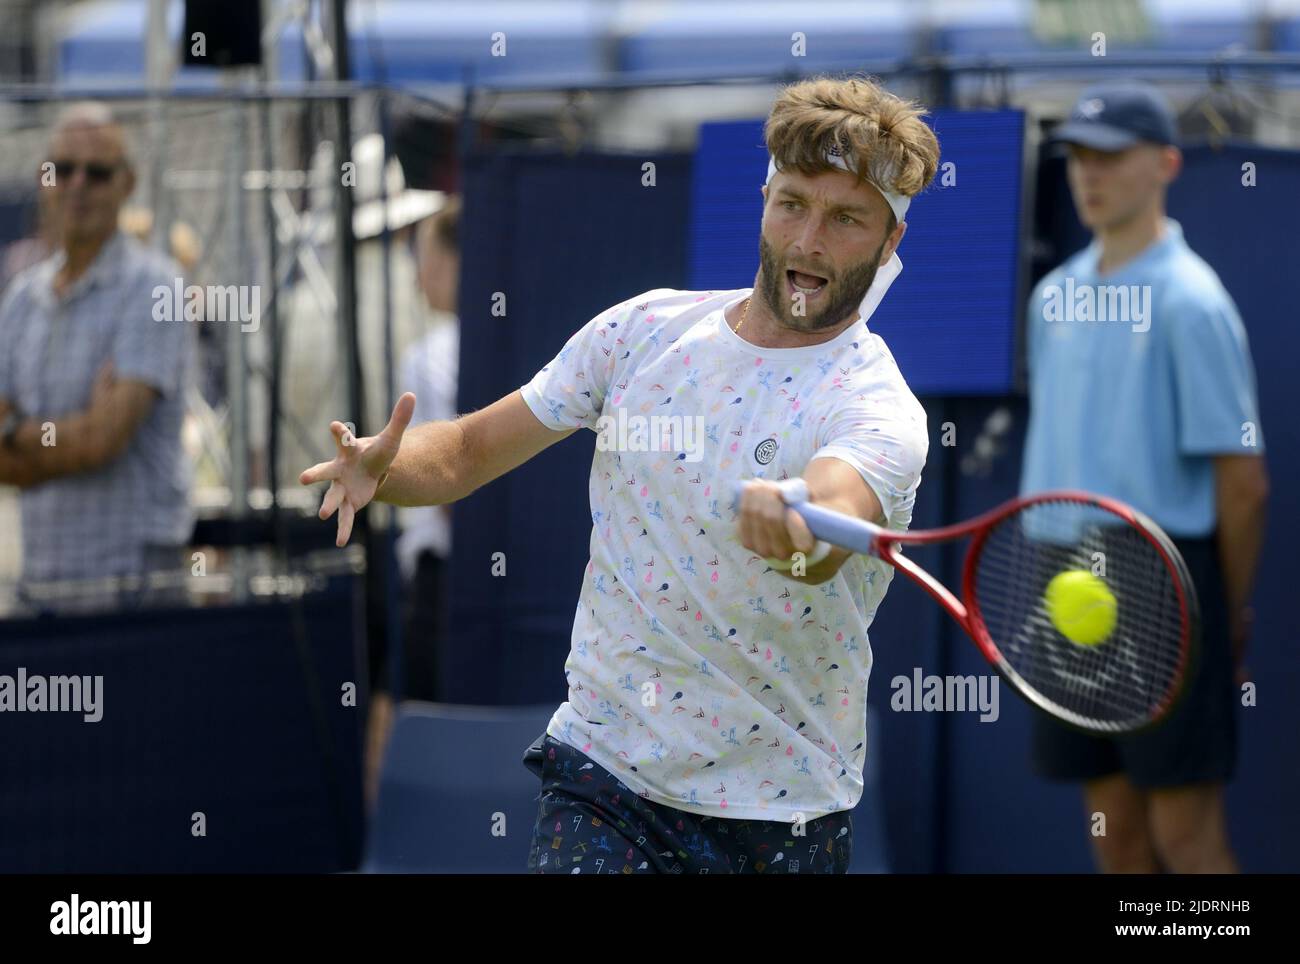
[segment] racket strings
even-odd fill
[[[1178,597],[1179,575],[1144,532],[1108,510],[1091,504],[1063,500],[1032,503],[992,527],[975,560],[975,599],[991,639],[1022,686],[1076,724],[1102,732],[1136,728],[1159,715],[1168,704],[1184,673],[1188,608]],[[1057,607],[1048,606],[1048,586],[1066,572],[1067,592],[1057,594]]]

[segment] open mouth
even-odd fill
[[[827,283],[827,279],[822,277],[794,270],[787,270],[786,276],[791,296],[797,293],[802,295],[806,298],[814,298],[823,291]]]

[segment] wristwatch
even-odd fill
[[[19,427],[25,419],[24,413],[15,406],[8,411],[0,422],[0,447],[7,449],[12,448],[13,441]]]

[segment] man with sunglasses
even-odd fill
[[[154,321],[155,288],[172,288],[181,273],[173,262],[124,235],[118,228],[119,211],[134,189],[135,177],[122,130],[104,105],[86,103],[70,106],[59,117],[37,174],[56,249],[54,255],[15,277],[0,306],[0,480],[21,489],[23,580],[28,587],[47,580],[134,576],[178,565],[193,524],[188,495],[189,480],[180,437],[186,391],[194,376],[194,331],[185,321]]]

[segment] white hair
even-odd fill
[[[120,146],[124,163],[131,167],[131,159],[128,140],[125,131],[117,120],[111,108],[106,103],[95,101],[79,101],[67,105],[58,113],[51,131],[51,138],[70,130],[82,128],[110,128],[116,136]]]

